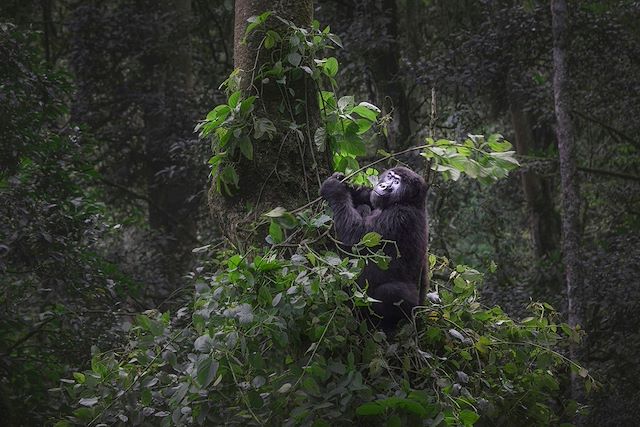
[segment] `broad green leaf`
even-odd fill
[[[242,101],[240,105],[240,111],[242,114],[246,114],[250,112],[253,108],[253,105],[256,98],[256,96],[250,96]]]
[[[85,382],[86,378],[84,374],[79,372],[74,372],[73,375],[74,379],[80,384],[82,384]]]
[[[281,207],[277,207],[264,214],[266,216],[271,218],[275,218],[283,216],[286,212],[287,212],[285,208]]]
[[[330,40],[334,42],[335,44],[341,48],[343,48],[343,45],[340,38],[336,35],[331,33],[330,32],[327,36]]]
[[[330,77],[335,77],[338,71],[338,62],[336,58],[332,57],[331,57],[329,58],[328,58],[323,67],[324,70],[326,74]]]
[[[297,67],[301,64],[302,56],[297,52],[292,52],[287,55],[287,61],[294,66]]]
[[[276,222],[272,220],[270,223],[269,230],[269,234],[273,240],[274,243],[281,243],[283,240],[283,232],[279,224]]]
[[[228,100],[228,104],[231,109],[235,109],[236,108],[241,97],[241,91],[237,91],[230,95],[230,96]]]
[[[244,42],[249,34],[259,26],[263,24],[272,13],[269,11],[257,16],[253,16],[247,19],[248,25],[245,31],[245,35],[243,41]]]
[[[275,133],[276,129],[272,121],[266,118],[260,117],[259,118],[255,118],[254,123],[254,139],[258,140],[266,134],[270,140]]]
[[[253,145],[251,141],[247,135],[243,135],[242,137],[238,139],[238,145],[240,149],[240,150],[245,157],[250,160],[253,160]]]
[[[251,391],[247,392],[247,396],[250,406],[255,409],[259,409],[263,407],[264,406],[264,402],[261,396],[258,392],[254,390],[249,390]]]
[[[338,105],[339,109],[344,111],[348,113],[350,109],[354,105],[355,101],[353,96],[342,96],[338,101]]]
[[[219,362],[215,360],[210,356],[205,358],[198,363],[197,370],[197,380],[201,387],[205,388],[215,379],[219,364]]]
[[[373,247],[378,246],[381,240],[381,235],[375,232],[369,232],[363,236],[360,242],[362,244],[363,244],[368,247]]]
[[[356,414],[360,416],[382,415],[385,411],[385,407],[376,402],[368,402],[361,405],[356,409]]]
[[[504,140],[502,135],[498,134],[493,134],[488,137],[487,142],[492,151],[497,152],[502,152],[510,150],[512,146],[508,141]]]
[[[474,425],[476,421],[478,421],[480,417],[476,412],[466,409],[465,409],[460,412],[459,416],[460,420],[463,424],[465,427]]]
[[[352,113],[355,113],[368,120],[372,122],[375,122],[378,114],[374,111],[362,105],[362,103],[357,106],[356,106],[352,109]]]

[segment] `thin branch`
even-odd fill
[[[623,132],[606,124],[606,123],[596,118],[583,113],[576,110],[571,110],[571,114],[572,113],[584,119],[594,123],[600,126],[608,131],[613,134],[631,143],[637,147],[640,147],[640,141],[634,139]]]
[[[16,349],[38,333],[41,332],[45,325],[46,325],[58,316],[51,316],[41,322],[35,326],[27,333],[21,338],[16,341],[4,354],[8,356]]]
[[[590,173],[610,176],[619,178],[624,179],[636,181],[640,182],[640,176],[633,175],[624,173],[607,170],[593,168],[583,167],[578,166],[577,169],[579,171]]]

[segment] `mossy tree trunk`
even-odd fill
[[[241,245],[247,242],[261,241],[264,233],[252,234],[253,225],[263,213],[279,206],[292,210],[316,198],[321,180],[327,173],[322,153],[318,153],[312,139],[319,119],[316,91],[313,81],[305,75],[297,80],[287,82],[286,89],[272,80],[254,79],[263,67],[270,67],[274,61],[271,52],[261,46],[264,31],[251,33],[244,39],[249,18],[270,11],[300,27],[311,27],[314,8],[311,0],[280,0],[276,1],[256,0],[240,0],[235,2],[234,63],[241,79],[240,86],[245,97],[253,95],[258,96],[254,115],[268,118],[277,128],[275,138],[253,140],[253,160],[237,157],[235,166],[239,177],[238,190],[231,196],[218,193],[212,185],[209,201],[212,214],[219,224],[221,233],[235,243]],[[284,34],[286,27],[277,19],[272,16],[265,23],[266,28]]]

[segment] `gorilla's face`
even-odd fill
[[[400,200],[403,187],[403,181],[401,176],[392,169],[387,171],[386,171],[381,175],[377,184],[371,192],[371,201],[374,207],[382,207],[391,204]]]
[[[426,195],[426,185],[423,179],[412,171],[403,167],[397,167],[386,171],[381,175],[377,184],[371,192],[370,201],[374,208],[383,208],[398,203],[418,206],[423,205]]]

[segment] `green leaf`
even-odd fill
[[[253,160],[253,145],[251,141],[247,135],[243,135],[238,141],[238,145],[240,149],[240,150],[245,157],[250,160]]]
[[[356,134],[347,134],[336,138],[338,148],[343,155],[347,154],[355,157],[360,156],[364,156],[366,153],[366,148],[363,139]]]
[[[250,112],[253,108],[253,105],[256,98],[256,96],[250,96],[241,102],[240,107],[240,111],[242,114],[246,114]]]
[[[297,67],[301,64],[302,56],[297,52],[292,52],[287,55],[287,61],[294,66]]]
[[[90,421],[93,417],[94,411],[89,408],[83,407],[84,408],[79,408],[73,411],[73,415],[81,420],[88,421]]]
[[[79,372],[76,372],[72,374],[74,378],[79,384],[83,384],[85,382],[86,378],[84,374]]]
[[[319,95],[319,105],[322,111],[325,108],[334,109],[336,106],[335,96],[333,92],[329,91],[321,91]]]
[[[465,409],[460,412],[459,417],[464,426],[472,426],[480,417],[476,412],[466,409]]]
[[[353,108],[352,113],[355,113],[368,120],[372,122],[376,121],[380,110],[375,107],[378,111],[373,110],[363,105],[368,103],[361,103]],[[370,103],[369,105],[373,106]]]
[[[216,106],[212,111],[211,110],[208,114],[206,118],[207,121],[211,122],[210,126],[215,127],[219,126],[226,119],[232,109],[226,104]]]
[[[287,212],[285,208],[281,207],[277,207],[264,214],[266,216],[271,218],[275,218],[283,216],[286,212]]]
[[[263,407],[264,403],[264,402],[261,396],[258,392],[254,390],[250,390],[247,394],[247,396],[250,406],[255,409],[259,409]]]
[[[271,237],[274,243],[281,243],[283,240],[283,232],[280,226],[277,222],[272,220],[270,223],[269,230],[269,234]]]
[[[214,380],[219,366],[219,362],[215,360],[211,357],[207,357],[198,363],[197,370],[197,380],[201,387],[205,388]]]
[[[375,232],[369,232],[363,236],[360,242],[362,244],[366,246],[367,247],[373,247],[378,246],[381,240],[381,235]]]
[[[335,77],[338,71],[338,62],[336,58],[332,57],[328,58],[323,67],[325,73],[330,77]]]
[[[386,408],[376,402],[368,402],[361,405],[356,409],[356,414],[360,416],[374,416],[384,414]]]
[[[267,134],[268,138],[271,139],[275,133],[276,129],[272,121],[266,118],[256,118],[254,121],[254,139],[259,139],[263,137],[263,135]]]
[[[495,159],[498,166],[502,167],[508,170],[512,169],[519,165],[519,162],[515,159],[514,154],[515,156],[515,151],[506,151],[504,152],[497,152],[489,153],[489,155]]]
[[[512,146],[508,141],[504,140],[502,134],[493,134],[488,137],[487,142],[492,151],[497,152],[502,152],[510,150]]]
[[[343,49],[343,45],[340,38],[337,35],[330,33],[327,36],[328,38],[338,46]]]
[[[248,25],[245,31],[245,35],[243,41],[244,42],[246,41],[246,37],[254,30],[258,27],[263,24],[272,13],[269,11],[257,16],[253,16],[247,19]]]
[[[235,109],[236,108],[241,97],[241,91],[237,91],[230,95],[230,96],[228,100],[228,104],[231,109]]]
[[[342,96],[338,101],[338,105],[339,109],[344,111],[348,113],[349,112],[351,107],[353,107],[354,103],[355,103],[354,96]]]

